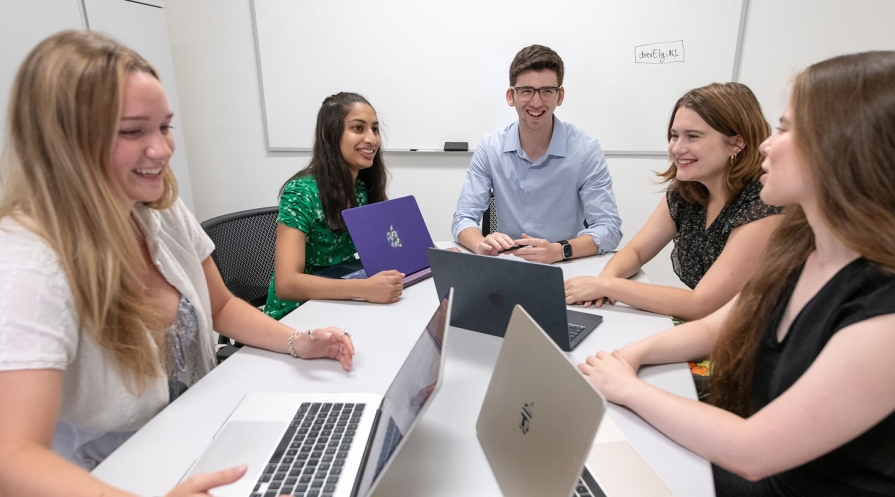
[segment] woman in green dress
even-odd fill
[[[398,301],[403,289],[403,274],[395,270],[383,271],[365,279],[331,279],[315,275],[320,269],[353,260],[356,251],[341,214],[341,210],[386,200],[387,171],[382,157],[379,124],[375,110],[362,95],[343,92],[326,98],[318,114],[312,158],[308,166],[297,173],[284,184],[280,196],[274,273],[271,279],[265,312],[276,319],[281,318],[309,299],[330,299],[335,300],[360,299],[378,303],[391,303]]]

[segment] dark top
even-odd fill
[[[720,255],[725,246],[730,233],[733,229],[768,216],[782,212],[782,208],[769,206],[760,200],[761,183],[756,181],[746,185],[737,199],[724,206],[710,226],[706,230],[706,207],[696,203],[683,201],[677,188],[669,188],[665,194],[671,216],[675,222],[678,234],[675,238],[671,258],[674,271],[685,285],[693,290]]]
[[[895,276],[884,272],[868,260],[860,258],[844,267],[806,304],[793,321],[782,342],[777,341],[777,330],[802,269],[797,269],[788,278],[779,300],[771,315],[757,352],[754,384],[754,397],[757,410],[762,408],[781,395],[802,376],[837,331],[850,325],[881,315],[895,313]],[[895,495],[895,412],[852,441],[804,465],[768,478],[779,495],[797,496]],[[848,368],[856,365],[843,365],[843,374],[848,374]]]

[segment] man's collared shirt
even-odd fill
[[[615,249],[622,237],[620,229],[621,222],[605,157],[598,142],[573,126],[562,122],[554,116],[552,137],[545,155],[532,163],[521,147],[517,122],[486,135],[476,148],[466,175],[452,223],[452,233],[455,241],[463,230],[469,227],[479,228],[483,212],[487,209],[490,189],[494,188],[495,204],[498,224],[497,231],[519,240],[522,234],[555,242],[586,234],[592,237],[601,254]]]

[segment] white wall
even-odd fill
[[[186,136],[196,215],[201,219],[243,209],[275,204],[277,192],[283,181],[308,161],[308,153],[272,153],[266,152],[258,71],[250,0],[194,0],[187,2],[168,2],[166,13]],[[895,49],[895,39],[888,25],[895,16],[895,3],[888,0],[749,0],[738,80],[754,88],[770,122],[775,123],[785,103],[786,87],[793,74],[810,63],[836,54],[869,49]],[[386,156],[393,176],[389,188],[390,197],[415,194],[435,240],[450,239],[450,221],[470,154],[418,153],[391,153]],[[608,158],[622,219],[625,244],[637,231],[662,197],[651,171],[665,169],[664,158]],[[671,270],[668,248],[644,269],[655,283],[682,286]],[[338,24],[320,27],[322,44],[324,36],[358,36],[358,52],[345,57],[376,57],[364,51],[363,37],[376,35],[374,25],[368,33],[340,33]],[[673,102],[655,112],[667,115]],[[384,77],[381,72],[370,77]]]
[[[266,149],[250,0],[236,1],[194,0],[189,2],[166,2],[168,29],[186,137],[196,216],[201,220],[239,210],[276,204],[278,189],[287,178],[308,162],[309,153],[269,153]],[[471,153],[408,153],[390,153],[386,157],[392,177],[388,192],[391,197],[415,194],[434,240],[449,240],[451,218]],[[662,196],[657,186],[652,183],[652,170],[664,169],[666,160],[653,158],[629,159],[610,158],[610,169],[613,173],[626,242],[644,222]],[[681,286],[670,268],[667,250],[645,269],[655,282]]]

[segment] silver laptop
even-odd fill
[[[219,470],[244,463],[248,464],[248,471],[239,481],[210,491],[214,497],[264,497],[271,495],[334,497],[370,495],[438,390],[443,378],[445,343],[449,326],[452,289],[438,307],[385,394],[317,393],[304,394],[282,393],[249,393],[236,407],[204,453],[185,476]]]
[[[513,311],[476,425],[477,435],[502,492],[506,495],[523,496],[622,496],[657,497],[674,495],[630,444],[624,438],[593,445],[598,429],[607,422],[621,434],[608,417],[604,417],[606,406],[605,398],[591,385],[543,330],[522,307],[517,305]],[[595,464],[586,469],[585,460]]]

